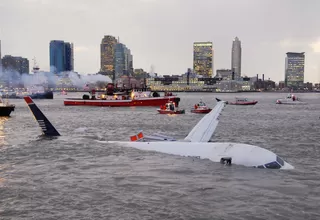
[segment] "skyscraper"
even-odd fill
[[[115,37],[108,35],[103,38],[100,46],[101,50],[101,65],[100,72],[104,73],[105,74],[112,74],[115,69],[114,65],[115,55],[115,47],[117,43],[117,41]]]
[[[196,75],[201,75],[205,77],[212,77],[213,73],[213,46],[212,42],[194,42],[193,47],[193,68]]]
[[[295,89],[303,86],[304,78],[305,55],[304,52],[299,53],[295,52],[288,52],[285,61],[285,83],[286,87],[287,87]]]
[[[74,70],[74,66],[73,51],[73,44],[71,43],[67,43],[66,41],[65,46],[65,70],[68,71],[72,71]]]
[[[233,42],[232,45],[231,66],[231,70],[234,72],[234,76],[235,80],[239,80],[241,77],[241,50],[242,52],[241,46],[241,42],[238,37],[236,37]]]
[[[74,70],[73,51],[73,44],[59,40],[54,40],[50,42],[50,64],[51,72],[58,73],[66,71],[72,71]]]
[[[131,52],[125,45],[121,43],[117,43],[115,47],[115,59],[114,61],[116,78],[117,78],[123,75],[127,75],[128,76],[132,74],[132,68],[133,58],[131,54]]]

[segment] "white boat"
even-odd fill
[[[293,94],[288,94],[286,98],[282,99],[278,99],[276,102],[276,104],[280,104],[293,105],[303,105],[308,103],[302,101]]]

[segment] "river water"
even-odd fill
[[[23,100],[9,100],[17,106],[10,118],[0,118],[0,219],[139,219],[291,219],[320,219],[320,98],[320,94],[295,94],[309,104],[298,106],[275,105],[276,99],[287,95],[282,93],[253,93],[231,94],[195,93],[179,93],[181,100],[180,107],[186,109],[186,115],[171,116],[158,114],[155,107],[143,107],[121,108],[63,106],[63,100],[66,96],[55,94],[54,100],[34,100],[60,133],[60,137],[51,139],[40,137],[41,131]],[[192,128],[204,115],[190,114],[190,108],[202,98],[210,107],[215,105],[215,97],[230,101],[236,96],[259,100],[256,106],[235,106],[227,105],[220,118],[220,123],[211,141],[219,141],[238,142],[256,145],[273,151],[295,167],[295,170],[279,170],[257,169],[234,165],[230,167],[207,160],[194,159],[159,153],[142,151],[117,145],[100,143],[96,140],[129,140],[129,136],[138,133],[141,129],[146,134],[161,132],[177,138],[184,138]],[[81,97],[80,93],[69,93],[68,97]]]

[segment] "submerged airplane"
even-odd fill
[[[294,169],[294,167],[272,152],[266,149],[252,145],[237,143],[225,143],[209,142],[219,122],[219,116],[225,105],[225,101],[219,101],[212,111],[203,117],[183,140],[176,140],[173,138],[160,134],[156,134],[152,136],[145,136],[141,131],[136,135],[130,137],[132,141],[97,141],[101,143],[117,143],[127,147],[131,147],[147,151],[154,151],[169,154],[190,157],[194,157],[202,159],[208,159],[214,162],[218,162],[229,165],[233,164],[246,166],[249,167],[274,169]],[[58,132],[35,104],[30,97],[24,97],[25,100],[40,126],[44,135],[49,136],[60,136]]]

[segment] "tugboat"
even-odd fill
[[[206,106],[206,105],[201,99],[200,101],[197,105],[196,103],[194,107],[191,111],[193,113],[197,113],[204,114],[209,113],[212,109]]]
[[[10,116],[11,112],[14,111],[15,107],[15,105],[11,104],[7,103],[9,102],[7,101],[4,102],[2,98],[1,97],[0,95],[0,116]]]
[[[161,114],[185,114],[185,110],[183,109],[181,110],[177,109],[176,103],[175,103],[171,101],[170,101],[165,104],[165,105],[159,107],[161,108],[156,110]]]
[[[258,103],[258,101],[254,100],[249,100],[246,98],[235,98],[235,101],[233,102],[226,102],[226,104],[235,105],[254,105]],[[220,99],[216,98],[216,99],[218,102],[221,101]]]
[[[122,89],[114,88],[114,83],[108,83],[105,94],[99,94],[101,95],[96,94],[96,90],[91,90],[90,95],[84,94],[82,98],[68,98],[64,99],[64,106],[74,106],[76,105],[81,106],[118,107],[146,106],[158,106],[165,105],[167,102],[172,101],[176,103],[176,106],[179,106],[180,98],[171,94],[167,94],[164,96],[160,96],[160,94],[156,92],[152,92],[149,88],[139,89]]]

